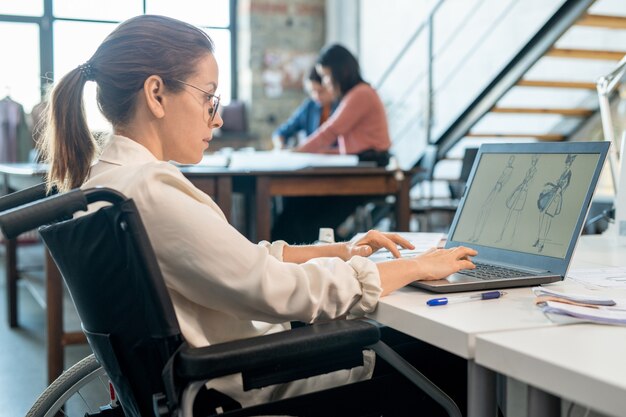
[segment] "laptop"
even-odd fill
[[[477,266],[477,270],[463,270],[442,280],[430,281],[415,281],[411,285],[438,293],[539,285],[564,279],[585,220],[609,148],[610,142],[568,142],[564,143],[487,144],[480,147],[447,237],[446,248],[465,246],[475,248],[479,254],[472,259]]]

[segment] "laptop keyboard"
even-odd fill
[[[527,272],[487,264],[475,263],[476,268],[471,270],[461,270],[459,273],[484,280],[491,280],[521,277],[532,275]]]

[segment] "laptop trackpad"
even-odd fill
[[[422,281],[429,286],[433,286],[434,287],[439,286],[443,286],[451,284],[456,284],[472,282],[480,281],[479,279],[463,274],[456,273],[449,276],[445,279],[430,281]]]

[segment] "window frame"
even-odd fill
[[[42,16],[33,16],[11,15],[0,14],[0,22],[29,23],[36,23],[39,27],[39,47],[41,84],[40,82],[41,97],[44,98],[48,89],[50,84],[54,81],[54,50],[53,41],[54,37],[53,24],[56,21],[68,21],[92,23],[120,23],[120,21],[85,19],[63,18],[53,16],[53,4],[54,0],[42,0],[44,5],[44,11]],[[231,75],[231,100],[238,99],[237,78],[237,16],[236,12],[237,8],[237,0],[229,0],[230,21],[227,27],[215,26],[202,26],[203,29],[213,29],[228,30],[230,33]],[[143,14],[146,13],[146,0],[142,0],[142,6]]]

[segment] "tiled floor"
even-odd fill
[[[0,250],[0,417],[17,417],[24,416],[34,401],[47,385],[46,366],[45,333],[45,312],[28,290],[23,284],[18,287],[18,309],[19,327],[15,329],[9,328],[7,319],[6,282],[4,271],[4,246]],[[30,266],[42,263],[43,247],[30,246],[20,249],[21,260]],[[66,348],[66,368],[90,353],[89,347],[81,345]],[[67,302],[65,310],[67,328],[78,329],[78,320]],[[33,286],[39,295],[43,295],[42,282],[42,274],[33,273],[40,278],[33,280]]]

